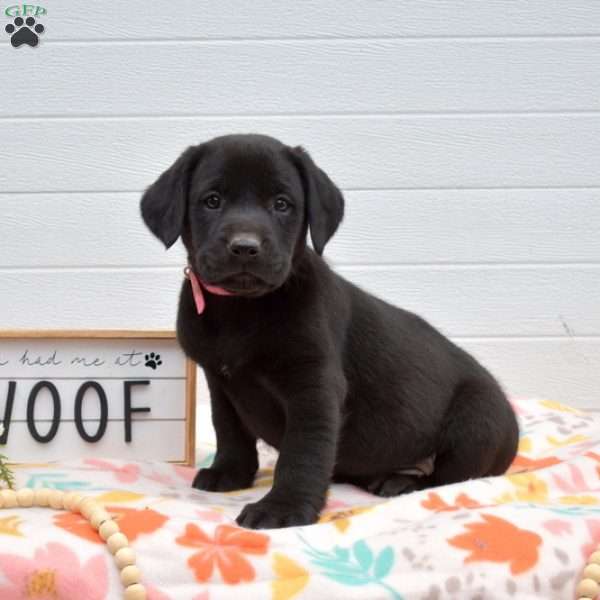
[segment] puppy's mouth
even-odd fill
[[[262,279],[250,273],[244,272],[228,276],[212,284],[218,286],[235,295],[252,296],[258,296],[263,294],[270,290],[272,286]]]

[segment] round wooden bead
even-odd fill
[[[122,569],[120,576],[122,582],[125,587],[128,587],[132,585],[140,582],[141,577],[141,573],[138,567],[134,565],[129,565]]]
[[[90,518],[92,513],[101,508],[99,504],[94,499],[90,497],[85,497],[79,504],[79,511],[86,519]]]
[[[106,540],[107,545],[111,553],[114,554],[120,549],[125,547],[129,545],[129,542],[126,536],[123,533],[119,532],[115,533]]]
[[[110,515],[102,507],[92,513],[89,519],[90,524],[96,529],[98,529],[102,523],[111,519]]]
[[[591,555],[588,560],[588,563],[600,564],[600,551],[596,551],[591,554]]]
[[[9,489],[5,489],[0,492],[0,497],[2,501],[2,508],[13,508],[18,506],[16,491]]]
[[[48,506],[48,503],[50,490],[46,488],[40,488],[34,490],[34,505],[42,507]]]
[[[588,578],[583,578],[579,583],[576,589],[576,593],[580,596],[595,598],[600,590],[600,587],[597,582],[592,579]]]
[[[117,567],[121,570],[130,565],[134,565],[136,561],[136,555],[134,550],[130,547],[124,547],[116,552],[115,556],[115,560]]]
[[[118,524],[113,520],[109,518],[109,519],[103,522],[99,527],[99,533],[101,538],[106,541],[113,535],[120,531]]]
[[[147,596],[145,587],[138,583],[132,585],[127,587],[124,592],[124,600],[146,600]]]
[[[600,583],[600,565],[592,563],[586,566],[583,571],[583,577],[588,578]]]
[[[64,508],[68,510],[72,510],[72,504],[75,497],[76,496],[77,496],[76,492],[71,491],[67,491],[69,492],[66,492],[63,500],[64,506]]]
[[[49,506],[54,509],[58,509],[60,510],[64,509],[64,492],[60,491],[61,490],[51,489],[48,498]]]
[[[75,513],[78,513],[80,508],[81,503],[87,498],[78,493],[76,493],[70,498],[69,502],[70,506],[69,510],[70,510]]]
[[[23,488],[17,491],[17,501],[19,506],[24,507],[29,507],[33,506],[34,498],[34,493],[32,489],[28,488]]]

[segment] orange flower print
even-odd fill
[[[252,581],[255,577],[255,570],[244,554],[266,554],[269,540],[267,535],[224,524],[217,526],[213,538],[209,537],[201,528],[194,524],[190,523],[186,526],[185,534],[176,539],[177,544],[200,549],[188,559],[188,564],[194,572],[197,582],[207,582],[211,577],[215,568],[220,572],[224,582],[230,584],[237,584],[243,581]]]
[[[491,515],[481,514],[485,522],[470,523],[464,527],[469,531],[448,540],[449,545],[471,552],[466,558],[464,563],[484,561],[491,562],[509,562],[511,573],[515,575],[523,572],[534,566],[538,559],[538,548],[542,541],[540,536],[532,532],[521,529],[506,520]]]
[[[136,509],[112,506],[105,508],[118,523],[122,532],[126,535],[129,541],[133,543],[140,534],[151,534],[161,528],[168,519],[165,515],[150,509]],[[87,520],[78,513],[60,512],[53,517],[55,525],[81,538],[100,544],[104,544],[97,531],[93,529]]]
[[[329,512],[320,516],[319,523],[323,523],[332,522],[335,527],[342,533],[346,531],[350,525],[351,518],[356,515],[372,510],[372,507],[356,507],[338,511]]]
[[[482,505],[464,493],[459,494],[456,498],[454,504],[449,504],[445,501],[436,492],[429,492],[427,499],[421,501],[421,505],[426,509],[438,512],[449,511],[454,511],[463,508],[469,509],[474,508],[481,508]]]
[[[558,458],[551,456],[538,459],[533,459],[519,454],[515,458],[508,471],[510,473],[516,473],[526,471],[533,471],[546,468],[560,463],[561,462]]]

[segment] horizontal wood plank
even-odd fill
[[[354,189],[395,188],[567,187],[600,186],[600,115],[578,114],[574,115],[491,115],[432,117],[354,117],[242,118],[94,119],[9,121],[1,124],[3,143],[0,147],[0,189],[4,192],[85,191],[137,191],[146,187],[189,145],[223,133],[255,131],[273,135],[292,145],[301,143],[310,151],[316,161],[340,187]]]
[[[421,315],[450,335],[484,336],[489,335],[600,335],[600,316],[596,300],[600,295],[600,266],[569,266],[560,267],[455,267],[443,266],[421,267],[340,267],[338,271],[365,289],[389,301]],[[0,272],[0,288],[10,290],[10,294],[0,296],[0,313],[8,327],[32,326],[65,327],[89,326],[92,320],[99,327],[174,327],[178,294],[183,277],[180,269],[168,267],[159,269],[98,269],[91,271],[74,269],[46,270],[10,270]],[[26,311],[20,302],[14,299],[27,298]],[[93,315],[84,308],[88,306],[94,306]],[[60,311],[49,309],[60,305]]]
[[[565,339],[523,339],[464,340],[460,339],[455,341],[472,353],[496,375],[508,393],[516,397],[533,397],[557,400],[582,409],[600,411],[600,339],[569,338]]]
[[[600,38],[544,39],[528,40],[427,40],[418,42],[391,40],[345,41],[284,41],[236,44],[141,44],[117,43],[102,45],[49,45],[39,51],[43,54],[44,76],[30,66],[30,55],[16,51],[8,44],[0,46],[0,60],[19,73],[19,85],[0,85],[0,117],[115,115],[178,115],[329,114],[478,111],[571,111],[600,109],[600,78],[596,77],[600,56]],[[144,68],[123,68],[143,64]]]
[[[500,0],[411,0],[379,0],[375,3],[358,0],[344,0],[343,10],[335,0],[311,0],[300,2],[282,2],[275,0],[248,3],[237,0],[179,0],[175,3],[153,2],[130,0],[125,10],[111,10],[103,3],[88,3],[82,15],[69,0],[54,0],[44,5],[49,13],[41,19],[47,27],[45,41],[63,40],[158,39],[206,39],[386,36],[508,35],[600,33],[600,8],[594,0],[572,0],[566,3],[543,0],[512,1]]]

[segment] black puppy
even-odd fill
[[[231,135],[191,147],[145,192],[140,206],[147,226],[168,248],[181,236],[187,250],[191,281],[183,280],[176,331],[183,350],[204,369],[210,390],[217,449],[213,467],[199,470],[193,485],[201,490],[226,491],[250,487],[258,466],[256,444],[258,437],[280,450],[272,489],[261,501],[247,505],[237,519],[243,527],[268,528],[310,524],[318,519],[330,480],[350,482],[383,496],[505,472],[516,453],[518,430],[515,415],[496,381],[478,362],[419,317],[373,297],[334,273],[320,256],[343,217],[343,194],[302,148],[291,148],[270,137],[256,135]],[[431,459],[421,478],[406,469]],[[314,251],[305,245],[309,227]]]

